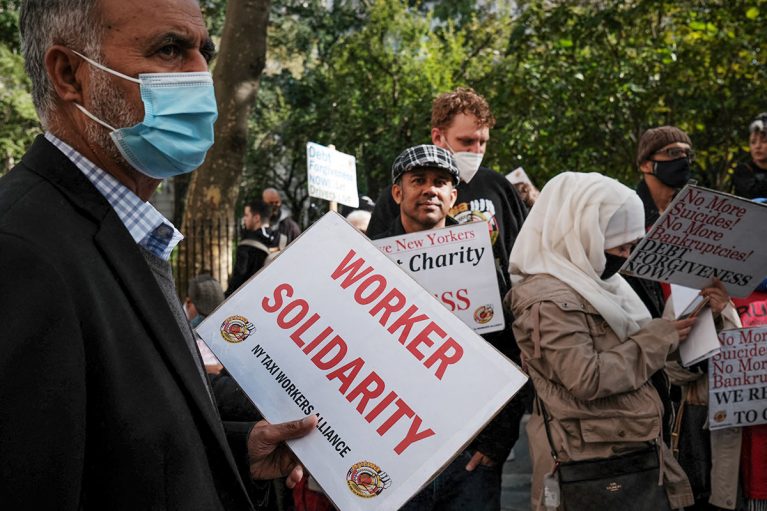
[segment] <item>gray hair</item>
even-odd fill
[[[44,128],[56,107],[56,97],[45,67],[45,53],[52,45],[59,44],[81,52],[95,60],[100,60],[101,25],[98,21],[97,10],[97,0],[25,0],[20,7],[19,27],[21,39],[21,46],[25,68],[32,84],[32,99]]]

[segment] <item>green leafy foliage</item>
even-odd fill
[[[4,43],[0,43],[0,157],[2,161],[0,168],[0,176],[14,166],[36,135],[40,132],[37,117],[29,91],[30,87],[29,81],[25,74],[21,57],[9,49]]]
[[[521,164],[539,185],[563,170],[603,172],[631,184],[637,179],[634,162],[636,140],[647,127],[674,123],[691,134],[697,151],[697,176],[704,185],[725,188],[735,162],[746,157],[748,124],[757,112],[767,111],[763,92],[766,81],[764,24],[767,0],[734,0],[722,2],[647,0],[540,0],[481,2],[458,0],[427,2],[410,0],[278,0],[272,3],[268,64],[251,124],[252,141],[241,196],[252,196],[270,184],[285,190],[295,211],[306,201],[306,142],[333,144],[340,150],[357,156],[359,190],[373,197],[388,183],[390,163],[405,146],[429,141],[431,99],[457,86],[471,86],[488,98],[498,121],[492,132],[484,164],[505,173]],[[0,106],[3,115],[0,144],[6,170],[20,155],[38,130],[18,52],[17,23],[19,1],[0,0]],[[205,0],[200,3],[213,37],[221,35],[227,0]]]
[[[18,21],[18,9],[20,2],[11,0],[0,0],[0,161],[0,176],[14,166],[39,131],[37,116],[29,93],[30,84],[23,67],[23,60],[19,54]]]
[[[697,150],[697,176],[703,185],[724,188],[735,161],[744,157],[748,121],[764,109],[765,57],[763,1],[563,1],[533,0],[510,4],[455,1],[429,3],[395,0],[373,0],[366,2],[335,2],[329,11],[324,2],[277,2],[270,37],[271,67],[264,78],[253,124],[254,141],[243,185],[244,194],[253,194],[265,186],[276,185],[286,191],[295,207],[306,201],[305,173],[307,140],[330,145],[357,157],[359,190],[374,197],[388,183],[389,167],[395,156],[406,146],[429,141],[431,99],[455,86],[471,86],[487,97],[498,120],[484,162],[504,174],[521,164],[539,185],[563,170],[602,172],[632,185],[637,179],[634,160],[637,138],[649,127],[673,123],[690,133]]]

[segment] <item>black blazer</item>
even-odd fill
[[[0,509],[196,510],[251,509],[242,478],[247,473],[246,438],[250,424],[230,424],[226,433],[176,321],[142,254],[110,205],[68,158],[42,137],[38,137],[20,164],[0,180]]]

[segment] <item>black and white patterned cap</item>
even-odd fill
[[[437,146],[424,144],[408,148],[401,153],[395,160],[392,167],[392,183],[396,182],[405,173],[416,169],[423,168],[442,169],[447,171],[452,177],[455,185],[459,182],[459,172],[452,154],[447,150]]]

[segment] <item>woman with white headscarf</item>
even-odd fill
[[[680,321],[652,320],[641,300],[617,272],[636,241],[644,235],[644,209],[636,193],[615,180],[595,173],[567,173],[559,174],[546,185],[520,231],[510,257],[515,335],[540,402],[527,426],[533,468],[532,509],[543,510],[543,477],[554,470],[553,447],[560,461],[604,458],[646,448],[654,441],[660,447],[664,485],[671,509],[691,505],[694,500],[686,477],[661,439],[663,405],[649,378],[663,368],[667,357],[688,334],[694,319]],[[551,448],[543,420],[543,410],[547,415],[552,444]]]

